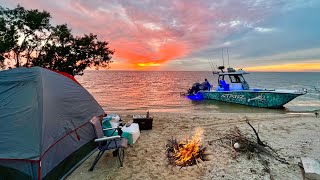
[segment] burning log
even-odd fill
[[[209,160],[206,158],[207,154],[205,154],[206,148],[201,143],[201,138],[203,131],[198,129],[197,133],[195,134],[191,140],[179,141],[178,140],[173,138],[168,140],[166,147],[166,155],[168,159],[169,164],[171,164],[183,167],[188,166],[198,165],[199,162]]]

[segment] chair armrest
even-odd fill
[[[118,129],[116,128],[106,128],[104,129],[103,130],[103,131],[112,130]]]
[[[118,136],[112,136],[110,137],[106,137],[95,139],[94,142],[100,142],[110,140],[119,139],[122,137]]]

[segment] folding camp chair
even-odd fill
[[[120,135],[108,137],[104,136],[103,130],[107,130],[116,129],[114,128],[102,129],[101,123],[99,119],[100,118],[94,117],[94,118],[90,120],[90,122],[93,126],[97,137],[94,141],[99,143],[99,152],[89,170],[89,171],[93,171],[94,167],[101,157],[106,150],[114,150],[113,154],[114,156],[118,156],[121,168],[123,166],[124,152],[124,148],[126,148],[128,143],[127,139],[121,137],[121,133],[120,132]],[[120,128],[117,130],[121,132],[121,131]]]

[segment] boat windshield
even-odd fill
[[[220,86],[220,80],[224,80],[225,82],[229,84],[234,83],[242,83],[242,84],[246,83],[246,82],[243,76],[241,75],[235,74],[231,74],[233,75],[220,75],[218,79],[218,83]],[[227,77],[224,76],[229,76],[229,78]]]
[[[245,82],[245,81],[242,75],[229,75],[231,82],[232,83],[241,83]]]

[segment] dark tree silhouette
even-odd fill
[[[7,59],[15,62],[15,67],[26,66],[26,67],[39,66],[55,70],[66,72],[74,76],[83,74],[83,70],[88,67],[104,67],[109,68],[109,63],[111,63],[111,55],[115,52],[107,47],[108,42],[98,40],[96,35],[91,34],[82,36],[80,37],[72,35],[71,31],[66,24],[54,26],[50,24],[51,15],[47,11],[31,10],[27,10],[19,5],[13,9],[4,8],[0,6],[0,68],[4,68],[3,62]]]

